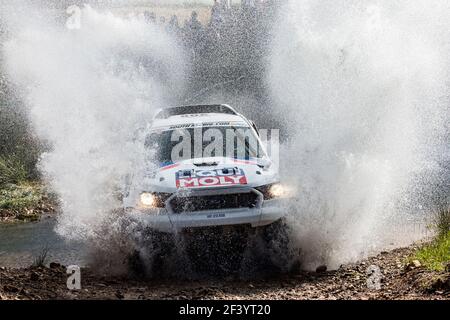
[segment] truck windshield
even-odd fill
[[[261,158],[265,155],[258,138],[250,127],[216,126],[218,127],[209,127],[187,128],[162,131],[163,132],[153,132],[148,135],[145,142],[146,147],[155,153],[155,160],[163,164],[174,163],[181,160],[210,157],[226,157],[236,159],[248,160],[252,158]]]

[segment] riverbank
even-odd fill
[[[24,222],[32,222],[37,221],[44,215],[56,213],[57,203],[56,198],[48,191],[46,187],[39,183],[35,182],[25,182],[18,184],[8,184],[0,188],[0,222],[4,223],[21,221]]]
[[[114,277],[96,274],[93,269],[85,268],[81,270],[81,281],[82,289],[77,291],[69,291],[66,286],[67,276],[65,267],[54,262],[48,267],[33,267],[22,269],[0,268],[0,299],[165,299],[192,299],[196,300],[207,299],[321,299],[331,300],[340,299],[375,299],[390,300],[397,299],[446,300],[450,299],[450,270],[438,271],[432,270],[416,262],[408,262],[409,257],[415,256],[419,246],[392,250],[359,262],[342,266],[337,271],[309,272],[301,272],[294,275],[284,275],[248,280],[243,280],[238,278],[198,280],[138,280],[125,277]],[[374,266],[380,269],[380,285],[378,289],[367,285],[367,279],[373,275],[368,270]]]

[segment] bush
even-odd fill
[[[12,185],[6,186],[2,189],[0,189],[0,209],[11,210],[15,210],[20,211],[26,208],[34,208],[38,206],[41,201],[42,203],[45,193],[40,187],[33,185],[29,185],[25,184],[23,185]]]
[[[43,149],[42,145],[37,138],[32,135],[23,105],[15,96],[14,92],[9,84],[2,75],[0,69],[0,188],[8,183],[17,183],[26,180],[36,180],[39,176],[36,168],[36,164]]]
[[[45,264],[47,260],[49,249],[47,245],[42,249],[42,250],[34,259],[34,261],[32,265],[34,267],[45,267]]]
[[[433,222],[434,227],[438,235],[438,237],[445,236],[450,230],[450,206],[448,205],[444,205],[446,206],[442,206],[438,209]]]
[[[414,258],[418,260],[429,269],[439,271],[444,271],[449,263],[450,261],[450,207],[447,205],[440,205],[436,211],[432,227],[435,229],[437,235],[435,240],[417,251]]]
[[[440,271],[444,271],[447,265],[450,261],[450,230],[446,234],[442,234],[430,244],[423,247],[416,253],[415,258],[428,268],[432,270]]]
[[[11,156],[0,156],[0,187],[4,186],[8,184],[18,184],[24,182],[28,177],[28,173],[24,165],[19,157],[13,155]]]

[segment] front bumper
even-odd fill
[[[264,200],[262,194],[257,190],[253,188],[223,189],[192,191],[185,194],[182,192],[175,194],[166,201],[166,208],[162,209],[146,209],[130,208],[126,210],[127,214],[140,224],[155,230],[162,232],[177,232],[187,228],[241,225],[249,225],[256,227],[268,225],[280,219],[285,215],[284,204],[283,199]],[[257,194],[258,198],[257,205],[253,208],[228,208],[216,210],[205,210],[181,213],[173,213],[170,202],[173,197],[185,197],[194,195],[198,196],[205,195],[217,195],[239,193],[244,193],[246,192],[252,192]]]

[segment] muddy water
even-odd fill
[[[68,242],[54,232],[55,218],[43,218],[40,222],[32,223],[5,224],[0,226],[0,266],[17,268],[30,266],[46,247],[48,251],[46,263],[57,262],[67,265],[75,264],[81,266],[85,265],[85,260],[83,246],[81,243],[73,242]]]

